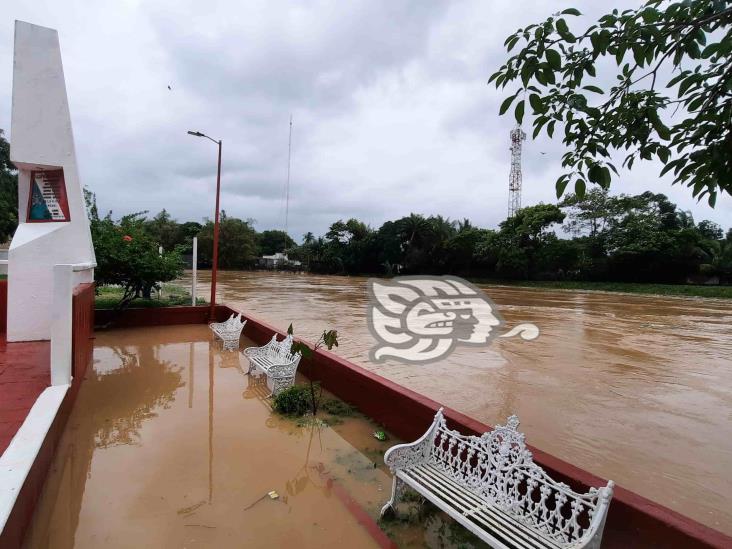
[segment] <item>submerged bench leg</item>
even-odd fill
[[[407,487],[405,483],[394,474],[393,479],[391,499],[382,507],[380,515],[383,518],[390,509],[395,516],[397,513],[396,506]]]
[[[276,396],[280,392],[285,389],[293,385],[295,380],[295,376],[288,377],[278,378],[273,378],[272,381],[273,388],[272,389],[272,394],[269,396]]]

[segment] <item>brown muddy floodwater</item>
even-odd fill
[[[337,353],[379,374],[486,423],[495,424],[516,412],[531,444],[726,533],[732,535],[732,302],[726,300],[646,296],[612,293],[481,286],[498,306],[508,328],[522,322],[533,322],[542,330],[538,339],[528,342],[515,338],[494,341],[488,348],[459,348],[445,360],[425,365],[408,365],[397,362],[369,363],[368,352],[374,342],[366,323],[366,278],[259,272],[221,272],[219,280],[219,299],[283,329],[292,321],[297,335],[314,339],[324,328],[338,329],[340,342]],[[209,273],[200,272],[199,295],[207,296]],[[188,276],[181,284],[191,284]]]
[[[391,478],[383,463],[383,452],[399,440],[378,441],[371,436],[377,426],[358,413],[337,417],[321,410],[318,423],[283,418],[271,411],[263,378],[244,374],[249,364],[240,353],[222,351],[220,342],[212,343],[210,332],[204,325],[104,331],[97,333],[93,365],[87,372],[60,443],[24,543],[25,548],[120,548],[337,547],[362,548],[379,547],[379,529],[363,517],[376,518],[391,489]],[[474,539],[442,513],[432,511],[423,521],[389,522],[383,527],[400,546],[448,548],[477,546]],[[267,495],[272,489],[279,494],[276,500]],[[253,344],[243,337],[244,347]]]

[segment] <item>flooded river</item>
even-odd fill
[[[536,324],[542,331],[538,339],[529,342],[516,338],[495,341],[487,348],[459,348],[444,360],[424,365],[408,365],[397,362],[369,363],[368,352],[374,341],[367,327],[366,278],[254,272],[220,272],[219,299],[283,329],[292,322],[297,335],[314,339],[325,329],[338,329],[340,344],[337,353],[375,372],[486,423],[495,424],[516,412],[531,444],[726,533],[732,535],[732,303],[725,300],[643,296],[625,294],[486,286],[481,287],[495,301],[509,328],[524,321]],[[208,293],[208,272],[199,273],[199,295]]]

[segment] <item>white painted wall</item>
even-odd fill
[[[95,264],[95,258],[79,176],[57,31],[16,20],[10,145],[10,158],[19,169],[19,224],[9,249],[7,341],[50,340],[54,293],[54,264]],[[63,168],[71,222],[25,223],[30,185],[30,171],[37,168]],[[93,281],[93,270],[74,272],[74,281]]]

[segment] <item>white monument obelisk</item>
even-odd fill
[[[57,30],[16,21],[15,31],[10,158],[19,170],[18,187],[18,226],[9,249],[7,341],[50,340],[54,293],[54,265],[74,265],[73,284],[92,281],[95,257],[78,169]]]

